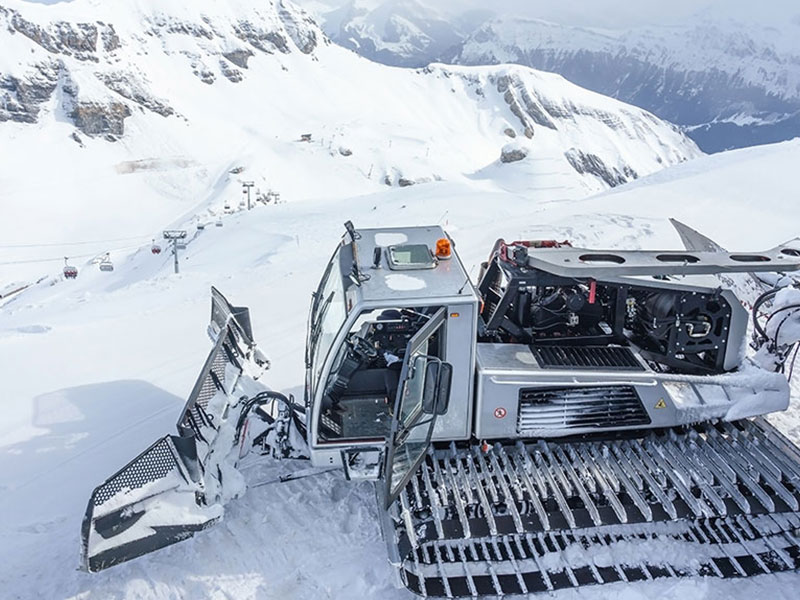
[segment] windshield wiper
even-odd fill
[[[326,284],[332,269],[333,261],[329,262],[323,275],[320,281],[319,286],[316,291],[312,292],[312,296],[311,317],[312,321],[315,320],[317,310],[323,294],[323,290]]]
[[[315,323],[312,327],[310,342],[310,347],[314,348],[321,332],[322,327],[322,323],[324,320],[325,315],[334,297],[335,291],[331,291],[328,297],[324,301],[320,308],[318,317]]]

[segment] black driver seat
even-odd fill
[[[355,372],[351,377],[342,399],[346,401],[347,397],[354,397],[377,396],[384,397],[392,401],[395,397],[399,381],[401,363],[399,362],[384,368],[361,369]]]
[[[352,374],[346,390],[339,401],[340,410],[335,410],[331,417],[340,427],[340,437],[352,439],[381,438],[388,435],[391,425],[391,415],[399,379],[401,363],[396,363],[385,368],[361,369]]]

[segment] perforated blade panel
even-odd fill
[[[84,568],[96,572],[185,539],[216,522],[222,514],[220,504],[222,476],[219,464],[230,450],[231,439],[218,436],[219,425],[227,417],[236,424],[242,404],[237,386],[245,364],[255,365],[247,309],[232,307],[218,291],[212,290],[212,325],[208,328],[214,344],[179,418],[177,425],[179,435],[160,439],[93,491],[82,525],[82,556]]]
[[[532,350],[540,367],[547,368],[621,370],[630,370],[643,371],[643,367],[629,348],[617,346],[532,346]]]
[[[650,423],[650,418],[644,408],[634,386],[617,386],[595,386],[560,388],[532,388],[520,390],[517,430],[520,435],[535,435],[545,431],[565,431],[592,428],[600,429],[613,427],[646,425]]]
[[[181,475],[170,438],[166,436],[156,442],[130,463],[122,470],[110,478],[95,490],[92,499],[95,507],[99,507],[121,491],[138,489],[146,485],[164,478],[173,471]]]
[[[231,376],[238,377],[245,355],[237,341],[234,324],[229,320],[227,325],[218,337],[216,342],[207,359],[183,410],[177,424],[178,430],[183,436],[194,435],[199,441],[207,442],[206,435],[210,430],[216,430],[217,426],[213,421],[207,410],[209,403],[219,392],[229,388],[232,382],[225,380]]]
[[[226,366],[228,362],[226,354],[222,349],[221,344],[217,344],[189,399],[178,423],[178,429],[185,435],[190,432],[201,440],[205,439],[201,430],[206,427],[215,427],[206,410],[210,401],[219,391],[224,389]]]

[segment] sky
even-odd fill
[[[623,28],[650,25],[668,25],[684,23],[694,15],[704,13],[719,17],[730,17],[742,21],[753,21],[763,24],[785,25],[789,21],[795,19],[800,23],[800,0],[790,0],[696,0],[557,0],[494,0],[490,2],[483,0],[413,0],[425,6],[437,9],[446,14],[457,14],[472,9],[490,9],[499,14],[538,18],[571,25],[616,28]],[[354,0],[295,0],[299,4],[317,12],[324,6],[336,7],[348,4]],[[385,3],[387,0],[355,0],[358,5],[374,6]],[[393,2],[406,0],[389,0]]]
[[[800,0],[559,0],[341,0],[292,0],[297,4],[316,14],[323,14],[329,10],[351,3],[372,7],[382,4],[404,2],[415,2],[439,11],[445,15],[457,15],[472,9],[490,10],[498,14],[542,19],[568,25],[616,29],[652,25],[671,25],[684,24],[695,15],[702,14],[767,25],[784,26],[791,22],[800,28]],[[23,0],[29,2],[43,4],[54,4],[71,0]]]

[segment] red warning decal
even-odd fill
[[[501,419],[505,417],[507,413],[506,409],[502,407],[499,407],[495,409],[494,414],[495,418]]]

